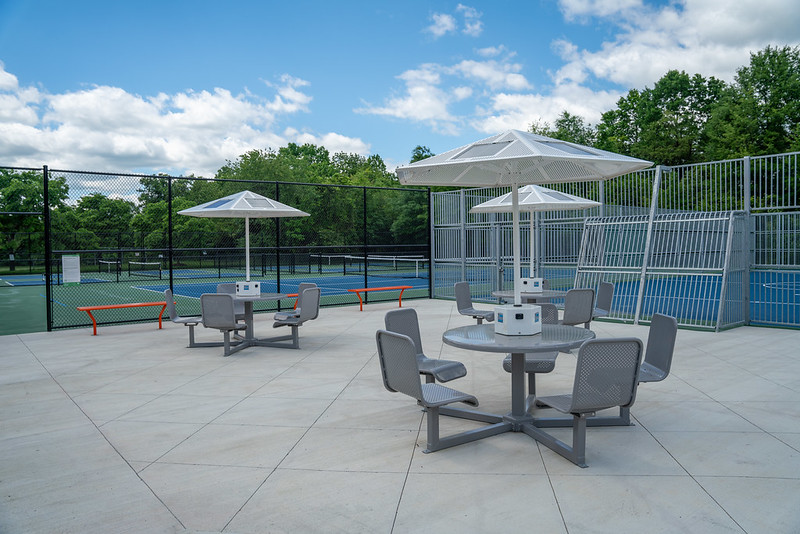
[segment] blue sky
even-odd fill
[[[0,165],[107,171],[212,175],[220,166],[253,148],[278,148],[290,142],[321,144],[330,150],[380,155],[390,168],[407,162],[415,145],[426,145],[436,154],[510,128],[526,129],[533,121],[551,122],[565,109],[594,124],[628,89],[650,86],[671,68],[732,81],[737,67],[748,64],[749,54],[770,45],[799,45],[800,3],[795,0],[676,0],[669,2],[636,0],[418,1],[388,2],[236,1],[105,1],[0,0]]]

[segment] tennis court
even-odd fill
[[[311,264],[292,274],[281,273],[279,286],[276,273],[271,277],[252,277],[256,281],[260,281],[264,292],[296,293],[301,282],[314,282],[321,288],[323,305],[355,305],[358,297],[346,291],[353,288],[409,285],[414,288],[403,293],[405,298],[428,297],[428,270],[404,264],[396,270],[387,268],[365,277],[362,266],[344,256],[319,257]],[[88,326],[89,322],[85,313],[76,311],[77,306],[159,300],[169,285],[168,270],[129,273],[112,271],[85,273],[79,286],[57,285],[62,282],[59,274],[53,275],[52,300],[55,327]],[[800,273],[793,274],[753,271],[750,275],[750,324],[800,324]],[[6,319],[0,324],[0,334],[28,332],[46,330],[45,283],[43,275],[24,274],[20,275],[4,275],[0,280],[0,310]],[[719,303],[719,284],[709,293],[707,283],[703,291],[678,276],[646,287],[641,315],[646,317],[657,311],[702,322],[715,322]],[[217,283],[244,280],[243,272],[219,273],[212,270],[178,269],[173,272],[173,291],[181,314],[200,314],[199,297],[204,293],[216,292]],[[634,317],[634,304],[639,290],[639,281],[621,281],[616,283],[613,307],[616,316]],[[128,309],[115,316],[100,318],[99,324],[156,319],[156,313],[149,309]],[[269,312],[293,306],[294,298],[277,302],[256,303],[256,311]],[[397,300],[396,292],[382,292],[368,296],[371,302]],[[437,274],[435,280],[438,287],[451,286],[452,281]]]

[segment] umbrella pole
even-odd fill
[[[521,285],[520,281],[521,275],[521,263],[520,258],[521,252],[519,214],[519,201],[518,186],[515,182],[512,186],[512,239],[513,257],[514,279],[514,305],[521,305]]]
[[[538,251],[535,247],[536,243],[536,238],[535,234],[536,224],[535,225],[536,212],[531,211],[530,214],[530,262],[529,277],[532,278],[536,277],[538,273],[536,273],[535,267],[536,263],[536,259],[538,259]]]
[[[245,237],[246,253],[246,282],[250,282],[250,251],[249,253],[250,248],[249,229],[249,217],[245,217],[245,227],[246,233]]]

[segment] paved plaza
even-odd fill
[[[376,353],[375,333],[397,301],[324,309],[300,329],[301,350],[252,347],[224,359],[221,348],[187,348],[187,328],[167,322],[160,331],[154,323],[101,327],[95,337],[88,328],[0,337],[0,533],[306,533],[532,532],[547,533],[800,533],[800,330],[743,327],[719,333],[679,330],[671,375],[664,382],[641,385],[632,412],[635,426],[587,429],[587,468],[583,470],[521,433],[509,433],[425,455],[425,415],[411,398],[385,390]],[[469,352],[442,344],[444,330],[473,323],[446,300],[407,300],[419,312],[424,350],[429,357],[460,360],[469,374],[447,385],[478,396],[482,410],[503,413],[509,411],[510,375],[502,370],[502,354]],[[538,378],[539,394],[568,393],[576,356],[560,354],[555,372]],[[596,321],[591,325],[598,337],[636,336],[646,340],[648,327]],[[480,424],[442,417],[442,435]],[[270,313],[256,316],[255,335],[274,335]],[[199,328],[199,341],[221,339],[220,332]],[[569,442],[570,429],[556,429],[551,432]]]

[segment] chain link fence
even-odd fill
[[[346,289],[403,285],[414,286],[403,294],[404,299],[430,297],[429,193],[427,189],[391,188],[210,179],[52,170],[45,168],[36,171],[49,186],[43,201],[49,201],[45,216],[35,215],[40,231],[4,233],[0,278],[6,286],[43,285],[46,291],[48,330],[92,325],[87,314],[76,309],[81,306],[164,301],[164,289],[172,289],[181,315],[200,315],[199,295],[216,291],[217,284],[245,280],[245,219],[196,218],[179,215],[178,211],[247,189],[309,213],[310,217],[249,220],[251,280],[261,280],[263,292],[295,293],[300,282],[314,282],[322,288],[322,306],[358,304],[357,295]],[[158,308],[143,307],[97,311],[98,324],[115,324],[157,319]],[[294,306],[293,297],[278,301],[256,303],[255,311],[267,312]],[[369,294],[369,301],[397,300],[397,293],[380,291]]]

